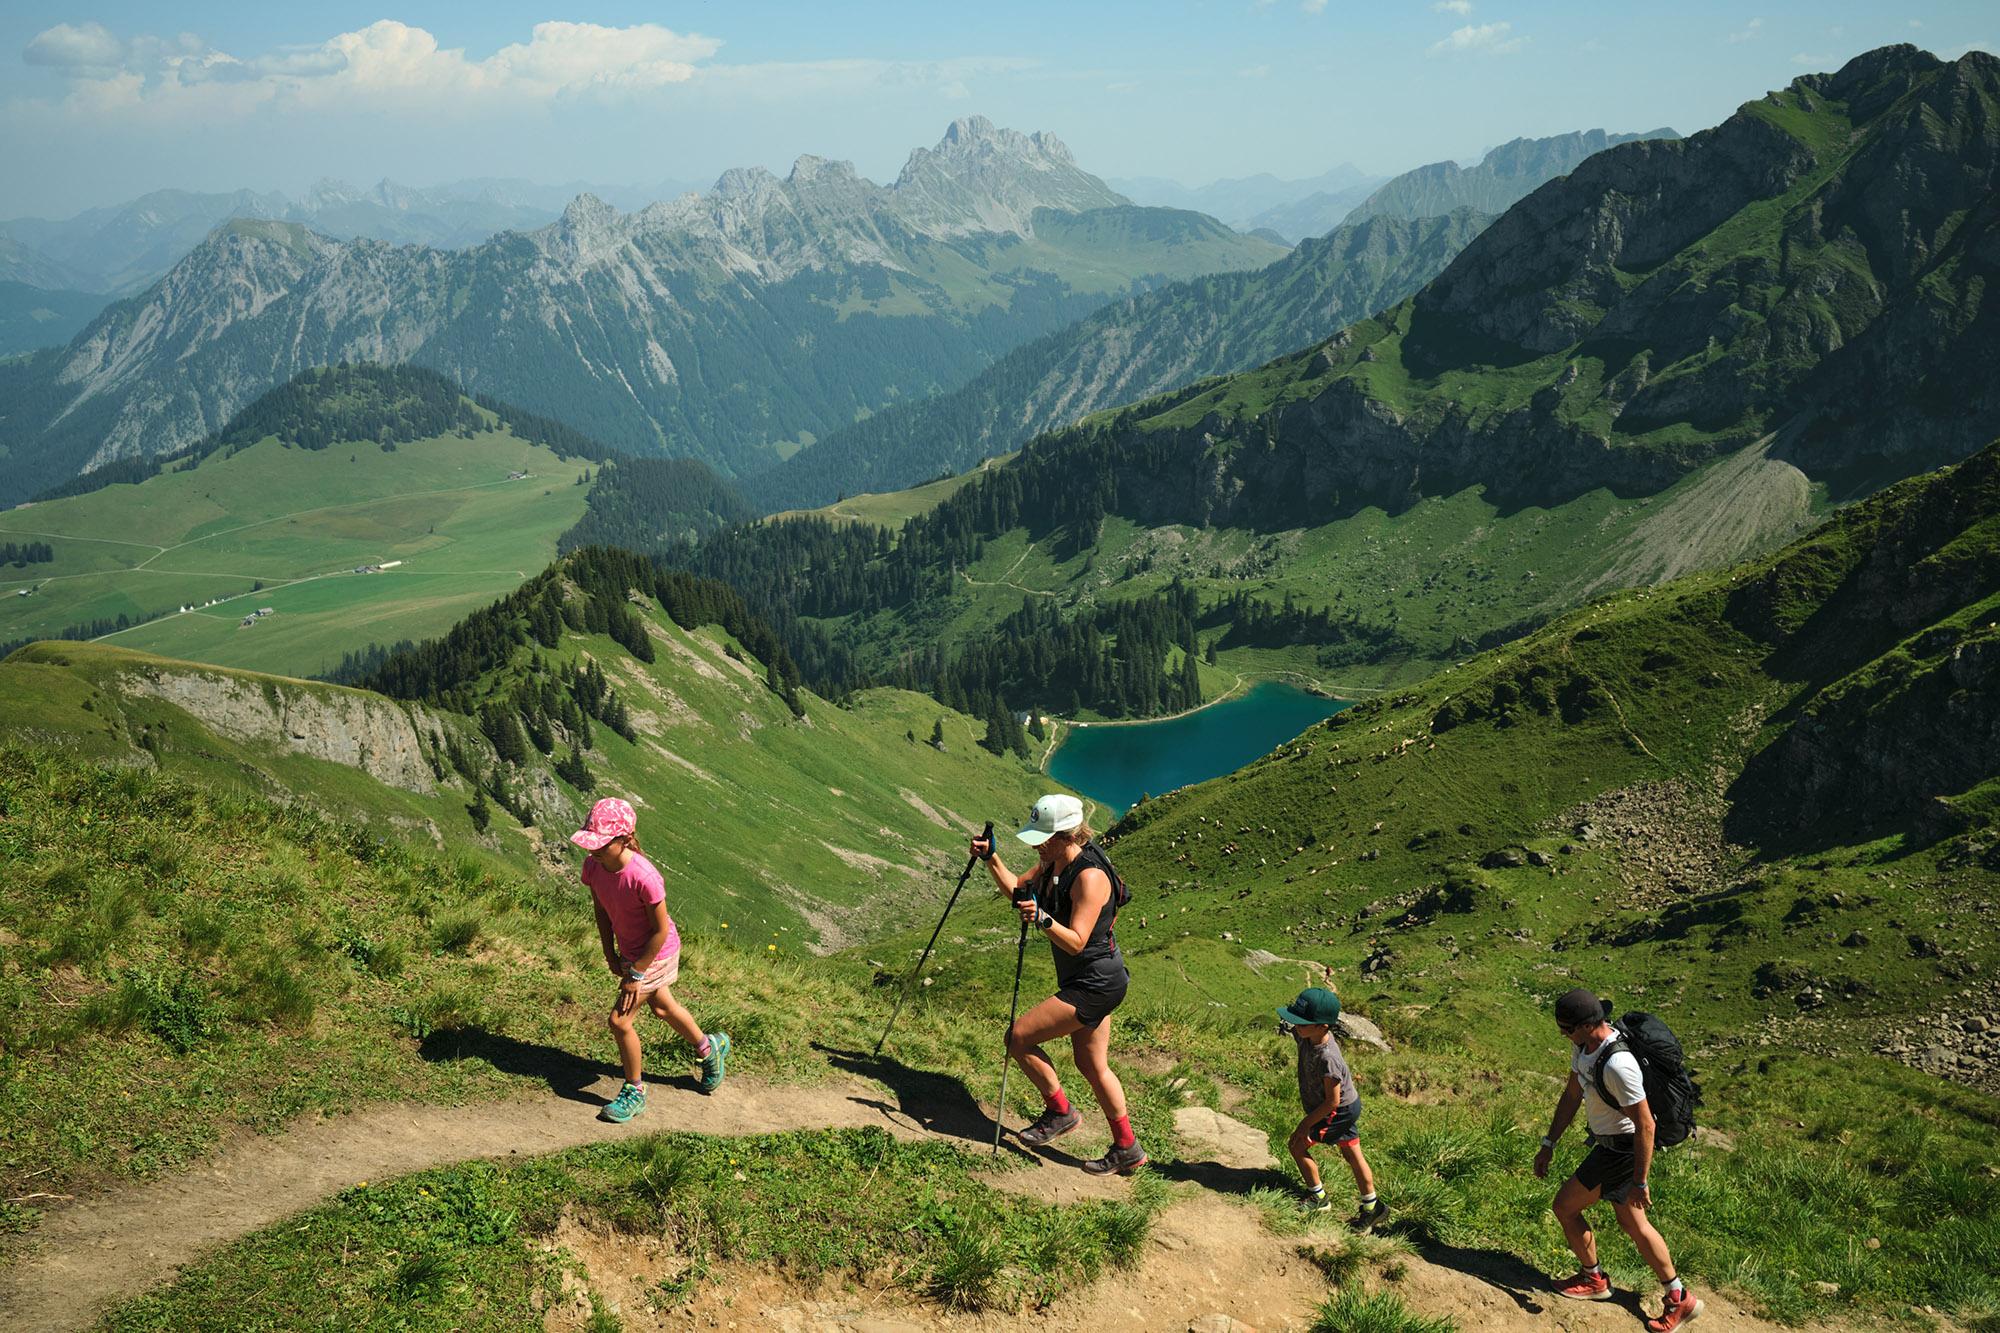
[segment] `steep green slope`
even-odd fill
[[[1181,505],[1219,489],[1230,499],[1218,513],[1390,504],[1482,483],[1514,501],[1558,501],[1603,484],[1628,492],[1656,490],[1704,461],[1775,433],[1775,456],[1844,491],[1861,490],[1962,455],[1991,437],[2000,407],[1988,366],[1995,343],[1993,230],[2000,225],[2000,60],[1977,51],[1946,64],[1908,46],[1859,56],[1836,74],[1806,76],[1689,140],[1633,143],[1599,154],[1510,210],[1421,294],[1309,351],[1134,412],[1132,425],[1170,435],[1182,456],[1213,448],[1229,455],[1219,487],[1207,477]]]
[[[684,909],[696,923],[753,932],[795,950],[865,939],[887,927],[874,909],[917,896],[954,857],[980,811],[1025,809],[1037,780],[1028,766],[981,750],[982,725],[904,691],[871,691],[838,708],[786,681],[790,662],[727,590],[654,575],[626,558],[589,552],[567,558],[438,642],[441,652],[390,659],[383,675],[430,699],[400,703],[365,691],[209,667],[90,644],[34,644],[0,664],[0,724],[14,741],[300,799],[338,818],[365,821],[383,836],[427,840],[563,884],[575,874],[564,839],[596,796],[616,791],[639,805],[649,848],[689,882],[714,886]],[[923,744],[941,722],[944,748]]]
[[[969,468],[982,457],[1012,450],[1028,438],[1098,410],[1149,396],[1201,378],[1257,365],[1401,299],[1441,271],[1490,218],[1464,212],[1413,221],[1384,219],[1305,242],[1293,253],[1262,269],[1198,278],[1118,301],[1066,328],[1023,346],[957,389],[932,399],[893,406],[837,432],[746,483],[746,493],[766,510],[816,506],[843,494],[890,491]]]
[[[1607,133],[1600,129],[1542,138],[1517,138],[1490,150],[1475,167],[1463,168],[1451,161],[1429,164],[1396,176],[1355,204],[1344,220],[1350,223],[1377,216],[1416,218],[1436,216],[1461,208],[1499,215],[1546,182],[1567,173],[1596,152],[1628,142],[1679,138],[1673,129],[1663,128],[1641,133]]]
[[[1503,996],[1560,989],[1551,968],[1672,1013],[1702,1041],[1728,1049],[1761,1029],[1810,1048],[1885,1050],[1984,1087],[2000,1086],[2000,1050],[1957,1020],[1986,1014],[2000,957],[1993,921],[1965,913],[2000,887],[1992,793],[1999,778],[2000,444],[1953,468],[1906,482],[1850,509],[1768,560],[1597,601],[1529,636],[1397,694],[1354,707],[1239,773],[1140,805],[1117,830],[1121,868],[1159,886],[1173,914],[1120,933],[1139,966],[1156,975],[1171,961],[1240,993],[1244,948],[1325,960],[1395,1005],[1427,1005],[1420,1026],[1493,1048],[1542,1035],[1531,1010],[1510,1010]]]

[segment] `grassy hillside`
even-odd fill
[[[1404,1253],[1528,1283],[1567,1264],[1541,1183],[1525,1171],[1564,1063],[1546,1004],[1575,983],[1663,1013],[1689,1040],[1705,1092],[1704,1136],[1656,1164],[1656,1215],[1691,1280],[1783,1321],[1890,1318],[1929,1305],[1973,1327],[2000,1303],[1989,1257],[2000,1240],[2000,1190],[1990,1172],[1995,1113],[1980,1038],[1929,1026],[1921,1040],[1965,1053],[1943,1081],[1872,1053],[1907,1025],[1977,1013],[2000,953],[1984,902],[1996,889],[1989,744],[1917,789],[1883,789],[1781,847],[1725,842],[1730,814],[1762,810],[1764,786],[1737,777],[1808,729],[1824,744],[1867,732],[1836,704],[1862,691],[1882,714],[1939,662],[1971,683],[1916,742],[1992,732],[1991,623],[2000,605],[2000,448],[1861,504],[1768,561],[1597,602],[1535,635],[1310,732],[1241,773],[1141,805],[1113,849],[1137,895],[1119,923],[1136,979],[1113,1043],[1157,1176],[1124,1213],[1031,1206],[989,1190],[949,1148],[900,1148],[871,1135],[794,1135],[730,1143],[686,1135],[366,1185],[218,1255],[114,1318],[117,1328],[208,1327],[249,1315],[282,1324],[337,1285],[343,1309],[374,1322],[507,1327],[555,1296],[669,1314],[749,1274],[834,1278],[872,1293],[886,1264],[937,1304],[1020,1313],[1061,1276],[1060,1312],[1103,1262],[1094,1243],[1062,1247],[1085,1266],[1059,1275],[1036,1234],[1088,1229],[1114,1263],[1142,1243],[1149,1213],[1213,1189],[1265,1205],[1271,1231],[1355,1295],[1367,1281],[1395,1291]],[[175,1167],[230,1123],[261,1124],[372,1094],[456,1100],[535,1082],[520,1053],[598,1046],[587,925],[552,887],[171,777],[18,750],[0,768],[11,862],[3,926],[20,940],[6,980],[8,1169],[35,1160],[70,1189]],[[845,1071],[880,1079],[908,1111],[939,1114],[984,1096],[1012,964],[1013,928],[993,903],[968,903],[884,1063],[857,1056],[886,1016],[889,990],[872,985],[925,931],[815,961],[695,918],[689,988],[739,1034],[743,1069],[807,1080]],[[1221,1168],[1172,1134],[1171,1108],[1202,1102],[1281,1135],[1297,1115],[1289,1060],[1268,1013],[1322,967],[1396,1049],[1354,1048],[1371,1154],[1397,1223],[1388,1245],[1355,1245],[1291,1213],[1281,1174]],[[640,1297],[584,1245],[594,1227],[663,1253]],[[16,656],[4,669],[12,688],[61,704],[55,676]],[[1620,1284],[1646,1289],[1630,1247],[1607,1235],[1605,1261]],[[922,1203],[899,1228],[879,1224],[889,1199]],[[1854,773],[1863,778],[1896,756],[1863,748]],[[77,828],[90,827],[96,859],[77,862]]]
[[[384,838],[413,838],[570,892],[576,865],[565,840],[597,795],[624,794],[639,807],[646,846],[679,886],[675,914],[693,925],[742,932],[789,952],[837,947],[889,929],[888,906],[924,902],[942,871],[958,863],[966,832],[995,812],[1023,810],[1046,780],[977,746],[984,726],[903,691],[866,691],[842,709],[801,691],[799,717],[765,684],[765,667],[718,626],[682,627],[657,611],[639,614],[656,657],[644,663],[607,635],[566,632],[555,649],[520,650],[468,682],[481,697],[505,697],[525,680],[568,679],[574,670],[595,662],[628,720],[631,739],[597,718],[574,730],[551,718],[552,752],[501,762],[478,717],[328,685],[229,671],[86,644],[37,644],[0,663],[0,724],[11,738],[95,762],[150,767],[248,794],[299,800],[330,817],[362,823]],[[593,789],[556,775],[576,742]],[[941,720],[947,740],[942,752],[924,743]]]

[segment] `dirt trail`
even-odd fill
[[[615,1075],[573,1089],[460,1109],[397,1104],[302,1122],[275,1136],[239,1135],[204,1164],[181,1175],[53,1210],[0,1276],[0,1323],[21,1333],[87,1328],[113,1306],[172,1279],[179,1269],[216,1248],[359,1184],[459,1161],[535,1155],[668,1128],[713,1134],[752,1134],[799,1128],[879,1126],[906,1140],[936,1135],[985,1142],[992,1121],[956,1081],[892,1066],[901,1073],[894,1092],[858,1075],[815,1086],[768,1085],[733,1078],[717,1096],[701,1097],[687,1080],[653,1083],[649,1111],[631,1127],[600,1123],[594,1113],[616,1090]],[[756,1270],[708,1286],[675,1321],[706,1327],[895,1332],[922,1329],[1148,1330],[1186,1327],[1221,1314],[1263,1331],[1306,1328],[1328,1286],[1297,1243],[1269,1235],[1252,1207],[1219,1193],[1197,1192],[1160,1214],[1140,1262],[1038,1312],[1004,1316],[949,1313],[888,1282],[826,1292]],[[1632,1331],[1638,1322],[1617,1303],[1578,1307],[1547,1295],[1545,1278],[1509,1257],[1471,1251],[1408,1261],[1398,1289],[1422,1312],[1452,1314],[1467,1328]],[[629,1243],[599,1243],[582,1225],[567,1220],[554,1241],[575,1254],[605,1298],[637,1302],[669,1268],[673,1258]],[[1128,1182],[1085,1175],[1070,1154],[1051,1147],[1040,1170],[996,1172],[992,1185],[1055,1203],[1124,1196]],[[1718,1329],[1777,1329],[1706,1293]],[[547,1312],[551,1331],[584,1326],[590,1306],[582,1300]],[[858,1073],[874,1067],[856,1054],[838,1053],[837,1066]],[[1205,1170],[1166,1167],[1168,1177],[1204,1183]]]

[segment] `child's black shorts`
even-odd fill
[[[1358,1122],[1361,1108],[1359,1101],[1343,1104],[1333,1115],[1316,1123],[1308,1129],[1307,1136],[1310,1142],[1338,1144],[1358,1141]]]

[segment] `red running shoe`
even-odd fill
[[[1652,1333],[1671,1333],[1683,1323],[1694,1319],[1702,1312],[1703,1303],[1683,1287],[1682,1295],[1678,1302],[1668,1296],[1662,1315],[1647,1320],[1645,1327]]]
[[[1580,1270],[1573,1278],[1557,1288],[1557,1294],[1573,1300],[1609,1300],[1613,1294],[1608,1276],[1601,1271],[1595,1274]]]

